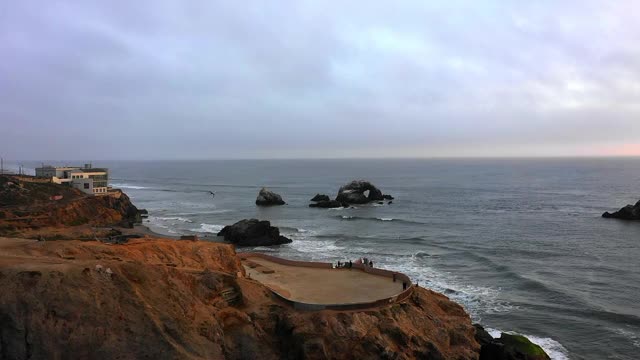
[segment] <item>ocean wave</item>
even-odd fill
[[[161,232],[165,231],[170,234],[178,234],[178,232],[172,229],[172,228],[165,224],[161,222],[156,221],[152,221],[152,219],[146,219],[147,224],[151,230],[155,230],[152,228],[161,229],[162,229],[162,231],[158,231],[156,232]]]
[[[137,189],[135,190],[142,189],[149,189],[149,187],[141,186],[126,184],[118,184],[114,183],[110,185],[115,188],[126,189]]]
[[[186,223],[193,223],[193,221],[189,219],[182,217],[176,216],[174,217],[155,217],[156,219],[169,221],[172,220],[178,221]]]
[[[296,250],[300,252],[318,255],[322,258],[330,258],[334,257],[334,251],[340,251],[346,249],[345,247],[337,246],[335,241],[321,240],[299,240],[293,239],[291,246]]]
[[[436,254],[431,254],[423,251],[419,251],[415,253],[410,255],[413,258],[438,258],[441,256]]]
[[[285,226],[279,226],[278,228],[284,233],[308,233],[309,231],[305,229],[298,228]]]
[[[500,289],[492,287],[480,285],[472,285],[460,280],[455,276],[448,272],[437,271],[434,267],[425,265],[422,259],[415,257],[408,261],[402,261],[398,263],[391,263],[383,265],[382,267],[392,269],[406,274],[415,281],[419,282],[420,285],[438,292],[445,293],[453,300],[463,306],[475,322],[481,322],[481,314],[504,313],[508,313],[520,307],[500,298]]]
[[[218,210],[208,210],[200,212],[193,211],[189,212],[174,213],[173,215],[182,217],[187,216],[197,216],[210,215],[214,215],[232,212],[234,210],[226,209],[220,209]]]
[[[201,223],[201,228],[192,229],[190,230],[196,232],[200,232],[215,233],[216,234],[224,228],[224,225]]]
[[[363,221],[386,222],[393,222],[407,224],[411,224],[424,225],[423,223],[411,220],[399,219],[387,217],[364,217],[348,215],[337,215],[336,218],[343,220]]]
[[[539,337],[534,335],[520,334],[510,331],[502,331],[495,329],[489,328],[485,328],[490,335],[495,338],[499,338],[502,332],[513,335],[521,335],[526,337],[533,343],[541,347],[549,356],[553,360],[569,360],[568,350],[561,344],[557,341],[551,338],[547,338]]]
[[[635,347],[640,348],[640,333],[637,333],[630,330],[619,328],[609,328],[609,329],[618,334],[630,340]]]
[[[420,244],[420,245],[424,244],[425,239],[418,237],[396,237],[394,238],[386,236],[370,235],[361,235],[339,234],[317,234],[311,236],[318,238],[333,239],[339,241],[349,242],[356,241],[387,241],[391,240],[395,242],[402,243]],[[398,254],[394,254],[394,256],[412,256],[412,254],[408,254],[402,255]]]

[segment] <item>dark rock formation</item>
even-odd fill
[[[330,201],[330,197],[328,195],[320,194],[316,194],[310,201],[316,202],[325,201]]]
[[[362,180],[355,180],[341,187],[336,198],[337,201],[344,202],[350,204],[364,204],[375,201],[379,201],[387,199],[394,199],[389,195],[383,195],[382,191],[369,182]],[[368,191],[368,195],[364,194]]]
[[[285,203],[280,195],[273,192],[265,188],[262,188],[259,193],[255,203],[259,206],[267,206],[280,205],[284,205]]]
[[[605,212],[601,217],[608,218],[613,218],[627,220],[640,220],[640,200],[634,205],[628,205],[624,207],[618,211],[613,213]]]
[[[283,244],[292,242],[293,241],[281,235],[278,228],[271,226],[269,221],[260,221],[256,219],[244,219],[232,225],[224,227],[217,235],[220,236],[224,236],[225,241],[231,242],[239,246],[266,246]]]
[[[480,324],[474,324],[475,330],[475,340],[479,343],[481,347],[479,360],[549,360],[549,357],[540,346],[534,344],[524,336],[502,333],[500,338],[494,339]]]
[[[382,199],[389,200],[393,200],[394,198],[393,196],[386,194],[385,193],[382,197],[384,198]]]
[[[309,207],[326,208],[331,208],[348,207],[349,205],[345,203],[342,203],[338,201],[334,200],[327,200],[325,201],[319,201],[315,203],[309,204]]]

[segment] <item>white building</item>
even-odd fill
[[[108,194],[108,169],[104,168],[92,168],[91,164],[85,164],[84,167],[54,167],[49,165],[34,169],[37,177],[42,177],[51,178],[52,182],[60,184],[66,184],[89,194],[98,195]]]

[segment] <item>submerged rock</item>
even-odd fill
[[[293,241],[281,235],[278,228],[271,226],[269,221],[260,221],[256,219],[244,219],[232,225],[226,226],[216,235],[223,236],[226,241],[233,243],[239,246],[266,246],[283,244],[292,242]]]
[[[285,205],[285,203],[280,195],[273,192],[263,187],[260,191],[256,200],[256,205],[261,206]]]
[[[316,202],[325,201],[330,201],[330,197],[328,195],[320,194],[316,194],[310,201]]]
[[[613,213],[606,212],[601,216],[604,218],[613,218],[627,220],[640,220],[640,200],[634,205],[628,205],[624,207],[618,211]]]
[[[493,338],[480,324],[474,324],[475,330],[475,340],[479,343],[481,347],[479,360],[551,360],[546,353],[541,347],[533,343],[525,337],[521,335],[517,335],[502,333],[500,338]]]
[[[309,204],[309,207],[326,208],[333,208],[348,207],[349,205],[345,203],[342,203],[338,201],[334,200],[327,200],[325,201],[319,201],[315,203]]]
[[[343,186],[339,190],[336,200],[342,202],[350,204],[364,204],[376,201],[381,201],[387,199],[394,199],[389,195],[383,195],[382,191],[369,182],[364,180],[355,180]],[[368,191],[368,195],[364,194]]]

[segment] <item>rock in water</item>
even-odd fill
[[[260,221],[256,219],[244,219],[232,225],[224,227],[217,235],[220,236],[224,236],[225,241],[231,242],[239,246],[266,246],[283,244],[292,242],[293,241],[281,235],[278,228],[271,226],[269,221]]]
[[[263,206],[284,205],[285,203],[280,195],[273,192],[263,187],[260,191],[256,200],[256,205]]]
[[[546,353],[541,347],[533,343],[528,339],[521,335],[515,335],[502,333],[500,338],[494,339],[480,324],[474,324],[475,332],[475,338],[481,347],[479,360],[551,360]]]
[[[326,201],[330,201],[330,197],[327,195],[321,194],[317,194],[309,201],[315,202]]]
[[[364,204],[375,201],[380,201],[386,199],[392,199],[391,195],[383,195],[382,191],[369,182],[362,180],[355,180],[341,187],[336,198],[337,201],[352,204]],[[368,191],[368,195],[364,194]]]
[[[640,200],[634,205],[628,205],[624,207],[618,211],[613,213],[605,212],[601,217],[608,218],[613,218],[627,220],[640,220]]]
[[[348,204],[339,202],[340,201],[332,200],[329,200],[325,201],[319,201],[315,203],[309,204],[309,207],[326,208],[333,208],[348,207]]]

